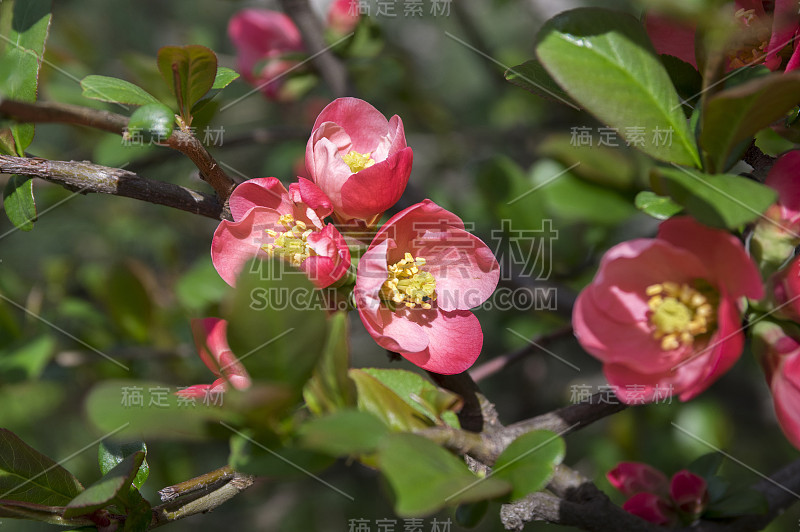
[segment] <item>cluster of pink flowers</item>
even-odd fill
[[[736,0],[731,15],[740,27],[739,40],[728,52],[728,69],[764,64],[771,70],[791,71],[800,67],[800,47],[796,42],[796,37],[800,31],[800,16],[795,0],[776,0],[772,1],[752,0]],[[648,11],[645,21],[647,31],[655,48],[658,53],[674,56],[697,67],[695,56],[695,25],[675,21],[667,16]]]
[[[358,313],[367,330],[379,345],[397,353],[423,369],[442,374],[461,373],[470,367],[481,352],[483,337],[480,324],[470,309],[482,304],[493,292],[499,280],[499,264],[486,244],[466,231],[461,218],[428,200],[402,210],[377,229],[381,215],[398,201],[408,183],[414,154],[407,145],[402,121],[397,115],[388,120],[369,103],[355,98],[339,98],[325,107],[317,118],[306,149],[306,170],[311,179],[299,178],[287,188],[275,177],[252,179],[238,186],[228,200],[233,221],[223,220],[215,231],[211,248],[212,262],[222,278],[233,287],[244,265],[255,258],[279,257],[303,271],[318,288],[351,286]],[[210,387],[222,386],[226,378],[239,389],[250,384],[246,373],[223,343],[225,322],[205,320],[208,350],[199,349],[204,362],[221,378]],[[374,235],[355,269],[345,237],[351,230]],[[183,393],[203,392],[208,386],[201,384]]]
[[[676,473],[669,479],[660,471],[645,463],[631,462],[622,462],[606,474],[611,484],[629,499],[623,504],[623,509],[647,521],[660,525],[671,525],[677,523],[679,518],[686,522],[691,522],[701,514],[709,502],[709,496],[705,479],[687,470],[682,470]]]
[[[237,69],[247,82],[259,89],[268,98],[274,100],[291,100],[294,96],[284,90],[284,74],[300,64],[295,56],[305,51],[300,32],[292,20],[281,12],[263,9],[249,8],[239,12],[230,19],[228,26],[228,34],[237,51]],[[330,7],[327,18],[327,27],[337,34],[345,34],[353,30],[361,17],[350,8],[350,0],[335,0]]]

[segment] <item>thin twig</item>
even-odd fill
[[[127,197],[147,202],[171,207],[216,219],[220,218],[222,208],[216,198],[175,184],[147,179],[127,170],[103,166],[83,161],[55,161],[38,158],[26,158],[0,155],[0,173],[13,174],[36,177],[82,193],[96,193]]]
[[[66,123],[86,126],[116,134],[123,135],[129,118],[115,113],[79,106],[50,102],[39,102],[31,103],[5,99],[0,99],[0,114],[21,122],[42,123]],[[166,141],[165,145],[186,155],[200,171],[201,176],[214,188],[222,204],[226,202],[236,184],[235,180],[228,176],[196,137],[177,128]]]

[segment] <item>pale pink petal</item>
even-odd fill
[[[389,120],[389,129],[386,135],[381,138],[379,144],[372,153],[371,157],[377,161],[383,160],[407,147],[403,124],[399,116],[395,115]]]
[[[234,286],[237,276],[242,268],[247,262],[260,255],[267,256],[260,248],[269,240],[265,233],[266,229],[273,228],[282,214],[266,207],[256,207],[249,210],[246,217],[238,222],[231,222],[223,220],[215,231],[212,241],[211,250],[212,263],[220,275],[229,285]]]
[[[400,199],[407,185],[413,161],[413,153],[411,148],[406,148],[401,151],[380,162],[349,176],[340,186],[341,206],[339,210],[344,216],[352,218],[367,219],[390,208]]]
[[[371,153],[378,144],[378,139],[385,135],[389,128],[388,120],[374,107],[365,101],[347,96],[346,98],[338,98],[325,107],[318,117],[312,129],[316,130],[323,122],[332,122],[342,127],[350,136],[352,140],[352,149],[360,153]]]
[[[433,309],[426,311],[418,308],[406,310],[418,316],[403,321],[414,319],[421,323],[429,342],[427,349],[417,352],[399,352],[403,357],[423,369],[440,374],[456,374],[465,371],[471,367],[480,354],[482,348],[483,336],[479,321],[471,311],[459,311],[449,312]]]
[[[710,271],[714,272],[716,282],[724,287],[732,297],[746,296],[753,299],[760,299],[763,295],[763,286],[758,268],[750,258],[739,240],[729,233],[702,225],[690,217],[682,216],[670,218],[660,224],[658,238],[690,251],[700,259]]]
[[[229,202],[231,213],[235,221],[241,221],[254,207],[267,207],[283,214],[288,214],[292,212],[292,205],[285,187],[276,177],[249,179],[236,187],[231,195]]]
[[[340,156],[337,146],[327,137],[323,137],[312,146],[312,165],[309,169],[313,180],[330,199],[335,210],[339,210],[342,204],[342,189],[346,182],[353,174],[351,169]]]

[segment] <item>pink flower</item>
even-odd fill
[[[261,90],[264,95],[271,99],[281,99],[282,79],[278,79],[288,70],[297,64],[297,61],[285,59],[286,55],[304,51],[304,47],[300,33],[291,19],[282,13],[263,9],[245,9],[233,16],[229,22],[228,33],[237,50],[237,69],[248,82]]]
[[[705,508],[709,501],[709,497],[706,480],[702,477],[687,470],[681,470],[673,475],[670,484],[670,496],[676,508],[684,514],[691,516],[699,516]]]
[[[228,344],[226,335],[227,321],[218,318],[192,319],[192,329],[195,342],[199,355],[208,368],[219,378],[210,385],[195,385],[179,390],[179,394],[188,397],[206,397],[212,393],[220,393],[226,390],[228,381],[234,388],[241,390],[249,388],[251,381],[246,370],[232,352]]]
[[[467,232],[461,219],[430,201],[426,200],[402,211],[393,217],[381,228],[360,260],[354,294],[359,314],[367,330],[381,347],[396,352],[423,369],[442,374],[460,373],[469,368],[480,354],[483,338],[480,324],[470,309],[483,303],[493,292],[499,279],[499,265],[491,251],[481,240]]]
[[[623,504],[622,508],[628,512],[656,525],[668,525],[674,523],[676,519],[674,511],[669,504],[663,498],[651,493],[640,493],[631,497]]]
[[[800,242],[800,181],[796,178],[800,173],[800,151],[791,151],[780,157],[773,165],[765,181],[766,184],[776,190],[778,194],[777,202],[769,207],[765,213],[757,222],[754,229],[750,247],[752,254],[758,261],[764,275],[768,276],[779,269],[789,257],[793,257],[795,248]]]
[[[800,256],[790,262],[788,266],[774,275],[771,280],[775,302],[777,304],[776,315],[800,322]]]
[[[754,350],[759,354],[759,358],[766,375],[767,381],[771,390],[777,419],[785,435],[794,446],[800,449],[800,342],[785,333],[779,325],[762,321],[756,330],[754,344]]]
[[[325,224],[322,219],[331,213],[331,203],[316,185],[301,177],[288,190],[274,177],[250,179],[238,186],[230,197],[229,203],[234,223],[223,219],[214,234],[211,251],[212,261],[220,276],[233,287],[237,276],[244,264],[255,257],[267,257],[278,256],[304,271],[315,285],[320,288],[329,286],[344,276],[350,265],[350,253],[345,241],[333,225]]]
[[[791,226],[785,229],[794,230],[800,230],[800,178],[800,151],[795,150],[788,152],[777,159],[770,170],[764,183],[778,192],[778,203],[766,213],[778,223]]]
[[[354,30],[360,18],[358,10],[359,4],[356,0],[334,0],[328,12],[328,27],[338,34],[347,34]]]
[[[757,299],[764,294],[759,272],[738,240],[728,233],[706,227],[688,217],[678,217],[662,222],[656,239],[637,239],[616,245],[604,255],[594,280],[578,296],[572,315],[576,337],[586,351],[602,361],[605,375],[622,401],[630,404],[665,399],[668,394],[677,393],[682,401],[689,400],[704,390],[735,363],[743,350],[744,336],[740,329],[741,315],[738,299],[744,296]]]
[[[662,472],[646,463],[634,462],[621,462],[613,469],[607,473],[607,478],[611,484],[615,488],[625,495],[630,497],[639,493],[646,492],[661,494],[667,494],[668,479]]]
[[[336,217],[341,221],[362,220],[373,226],[381,214],[399,200],[407,184],[413,160],[412,149],[407,147],[402,121],[396,114],[388,122],[383,115],[367,102],[354,98],[339,98],[328,105],[316,119],[306,150],[306,166],[309,176],[331,200]]]
[[[736,0],[733,15],[741,26],[740,40],[734,49],[728,50],[728,68],[732,69],[746,66],[763,64],[771,70],[791,71],[800,66],[800,46],[791,49],[792,39],[800,30],[800,19],[795,0],[776,0],[772,2],[763,2],[759,0]],[[695,59],[695,29],[694,25],[679,22],[650,11],[645,18],[646,29],[656,50],[660,54],[673,55],[697,67]],[[774,3],[774,8],[770,13],[764,9]]]

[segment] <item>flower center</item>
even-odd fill
[[[389,276],[381,288],[381,294],[384,299],[398,305],[403,304],[410,309],[419,304],[423,309],[431,309],[430,301],[436,301],[436,282],[434,277],[431,273],[419,270],[426,265],[426,260],[420,256],[415,258],[409,253],[405,253],[404,259],[388,267]]]
[[[730,68],[738,68],[758,63],[763,62],[766,52],[771,33],[771,29],[765,26],[764,21],[757,16],[754,9],[747,10],[742,8],[735,12],[734,16],[738,19],[743,28],[748,30],[750,37],[740,44],[739,48],[730,51],[728,55]]]
[[[708,295],[700,290],[685,283],[666,282],[646,287],[646,295],[649,296],[648,305],[651,312],[648,320],[654,328],[653,337],[661,342],[661,348],[666,351],[676,349],[682,345],[687,346],[692,345],[695,337],[708,332],[714,324],[715,314],[714,305],[709,299]]]
[[[307,238],[314,230],[308,229],[306,225],[303,221],[294,219],[293,215],[289,214],[284,214],[279,219],[280,224],[284,227],[285,231],[280,232],[270,229],[265,230],[266,234],[275,239],[273,243],[262,245],[262,249],[271,257],[276,255],[285,259],[294,266],[299,266],[305,259],[316,254],[307,242]]]
[[[370,153],[361,153],[354,151],[350,151],[347,155],[342,156],[342,160],[347,164],[353,173],[356,173],[370,167],[376,163],[376,161],[370,157]]]

